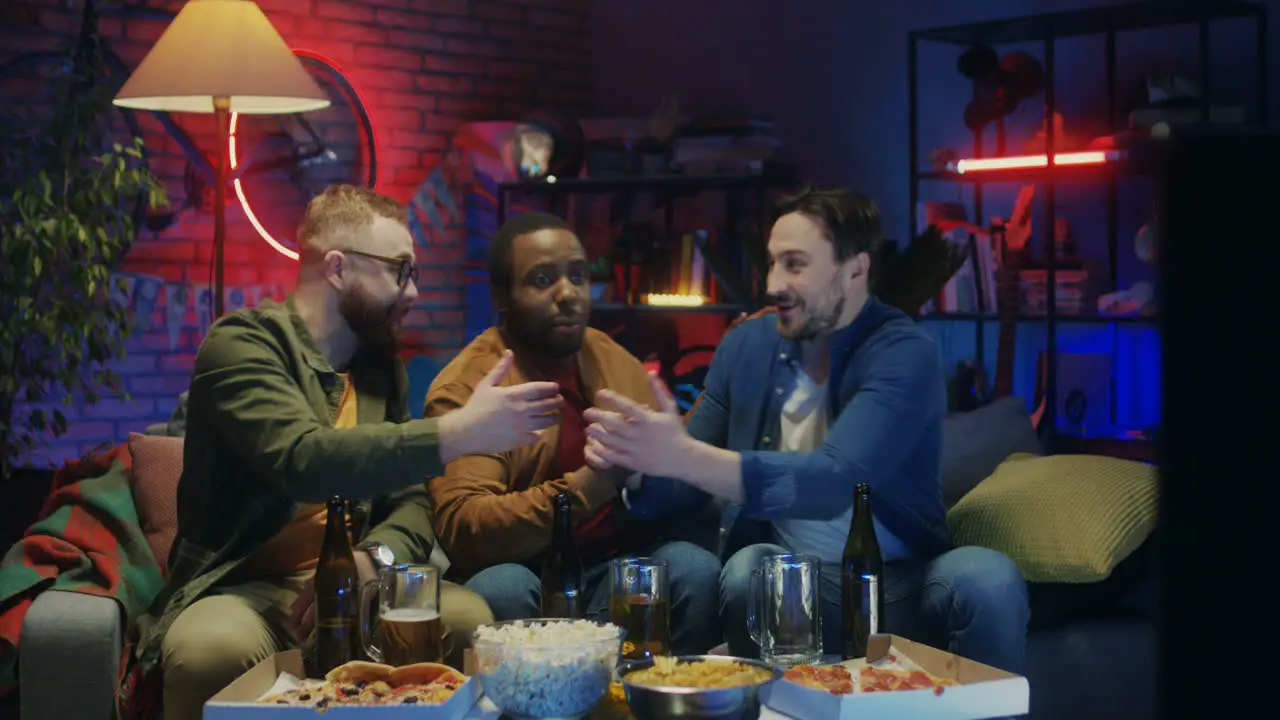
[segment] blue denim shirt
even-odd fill
[[[799,343],[779,336],[774,316],[751,319],[725,335],[712,360],[701,397],[686,425],[693,438],[740,453],[744,504],[728,508],[722,526],[726,555],[749,542],[766,540],[760,523],[743,523],[784,518],[831,520],[851,506],[856,482],[871,484],[873,510],[878,520],[916,556],[934,556],[950,547],[941,492],[942,421],[946,411],[946,391],[940,358],[931,338],[910,317],[872,297],[849,326],[834,334],[829,347],[828,408],[831,425],[823,446],[806,454],[778,451],[782,404],[795,381]],[[631,513],[648,518],[671,517],[699,511],[711,497],[677,479],[646,476],[637,492],[627,494]]]

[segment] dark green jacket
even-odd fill
[[[435,420],[412,420],[406,408],[407,375],[401,360],[356,355],[347,371],[357,391],[357,427],[345,429],[332,428],[345,383],[318,350],[290,300],[282,305],[270,301],[228,314],[214,323],[197,353],[190,391],[182,474],[178,487],[178,533],[169,559],[170,573],[167,585],[140,626],[137,660],[146,665],[157,661],[163,634],[185,608],[220,584],[234,580],[233,570],[294,517],[300,503],[322,502],[337,493],[353,501],[356,535],[363,545],[375,540],[390,547],[400,562],[426,562],[434,544],[424,480],[443,474]]]

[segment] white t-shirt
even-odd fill
[[[819,384],[797,367],[796,384],[783,406],[781,416],[781,433],[779,450],[784,452],[807,453],[815,451],[823,444],[828,433],[828,418],[825,383]],[[831,520],[779,519],[772,522],[778,542],[794,553],[816,555],[825,564],[840,564],[852,517],[853,484],[851,480],[847,497],[830,499],[832,503],[844,505],[847,509]],[[873,522],[885,561],[907,557],[909,553],[904,543],[888,532],[873,515]]]

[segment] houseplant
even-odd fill
[[[168,203],[162,187],[143,162],[140,138],[111,138],[109,122],[114,85],[105,81],[95,38],[81,36],[67,72],[50,80],[41,113],[46,122],[32,122],[31,103],[15,103],[0,113],[0,247],[0,479],[8,479],[24,456],[67,432],[68,419],[57,406],[69,406],[76,398],[91,406],[106,392],[121,394],[112,362],[122,358],[132,327],[131,309],[114,298],[124,288],[110,276],[132,243],[141,210]]]

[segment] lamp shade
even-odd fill
[[[184,6],[115,97],[114,104],[128,108],[169,112],[214,113],[214,98],[226,98],[232,112],[247,114],[278,114],[304,112],[323,108],[331,104],[327,95],[311,77],[255,2],[248,0],[192,0]]]

